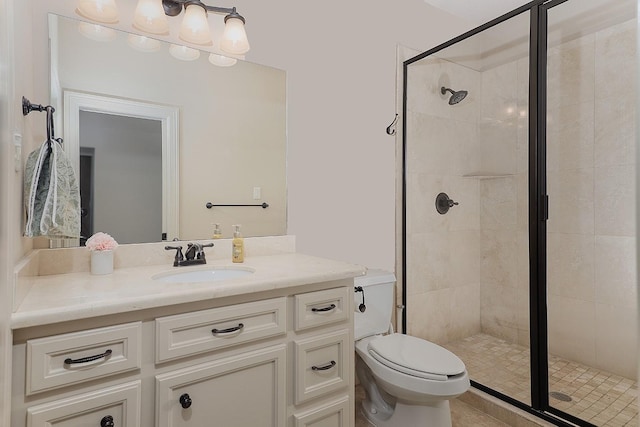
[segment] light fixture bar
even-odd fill
[[[198,0],[162,0],[163,5],[166,15],[171,16],[175,16],[179,15],[182,11],[184,6],[191,4],[196,4],[204,8],[205,10],[219,14],[226,14],[237,15],[244,23],[244,18],[238,14],[235,7],[231,8],[227,8],[207,5]]]

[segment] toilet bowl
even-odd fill
[[[373,270],[355,280],[356,291],[355,302],[356,375],[367,394],[361,409],[365,417],[377,427],[451,427],[449,400],[465,392],[471,386],[464,363],[453,353],[433,343],[419,338],[397,333],[384,334],[390,326],[395,278],[391,273]],[[360,306],[362,300],[367,303],[363,312]]]

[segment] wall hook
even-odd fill
[[[396,134],[396,126],[398,118],[398,114],[395,114],[395,117],[392,123],[386,128],[386,132],[387,134],[392,136]]]

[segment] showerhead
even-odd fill
[[[451,105],[454,105],[462,101],[468,94],[468,92],[464,90],[459,91],[455,91],[449,88],[443,87],[441,88],[441,92],[444,96],[445,95],[447,91],[451,92],[451,96],[448,102],[450,106]]]

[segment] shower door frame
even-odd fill
[[[528,179],[529,197],[529,300],[531,405],[527,404],[473,380],[472,386],[555,425],[570,427],[597,427],[592,424],[551,406],[549,402],[547,296],[547,225],[549,206],[546,177],[547,43],[547,10],[570,0],[534,0],[478,27],[403,62],[402,171],[402,308],[402,331],[406,334],[407,320],[407,246],[406,242],[407,230],[406,224],[407,214],[407,140],[407,89],[408,66],[416,62],[523,13],[530,12],[529,61],[529,140],[528,144],[529,162]]]

